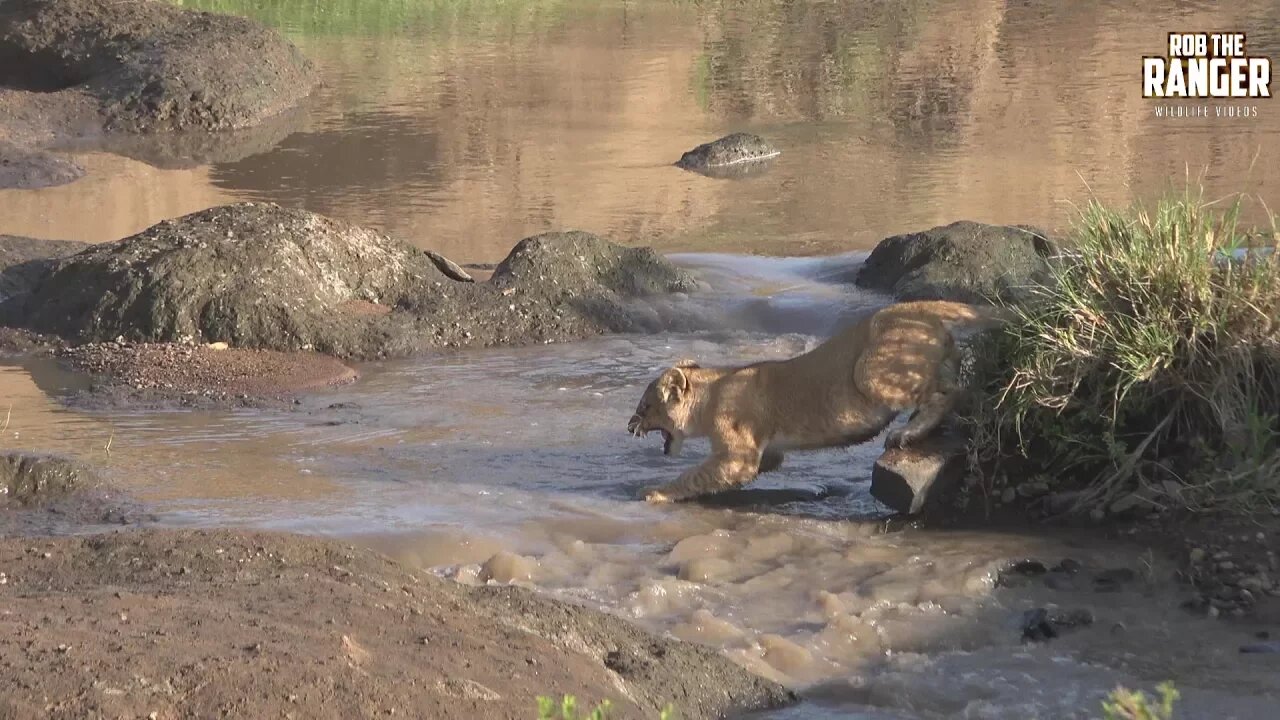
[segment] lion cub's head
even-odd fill
[[[684,439],[688,433],[692,405],[692,385],[687,371],[698,368],[697,364],[691,361],[682,361],[665,371],[647,386],[627,427],[629,432],[639,438],[655,430],[662,434],[664,441],[663,452],[667,455],[679,454]]]

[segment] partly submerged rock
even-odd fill
[[[85,171],[79,164],[65,157],[40,150],[25,148],[0,140],[0,190],[9,189],[34,189],[68,184],[84,176]]]
[[[350,359],[398,356],[438,347],[548,342],[607,332],[661,329],[627,301],[634,296],[692,290],[697,281],[648,248],[626,248],[584,232],[548,233],[521,241],[484,284],[454,278],[466,273],[448,260],[372,231],[306,212],[266,204],[242,203],[205,210],[161,223],[122,241],[94,246],[60,262],[44,276],[15,314],[22,326],[78,342],[115,340],[226,342],[235,347],[280,350],[314,350]]]
[[[223,130],[251,126],[292,107],[308,95],[318,79],[311,63],[280,34],[245,18],[187,10],[159,0],[6,0],[0,4],[0,107],[8,118],[46,126],[19,128],[33,134],[133,133],[190,129]]]
[[[1032,286],[1048,281],[1049,259],[1055,250],[1045,232],[1029,226],[989,225],[966,220],[920,232],[890,237],[880,242],[853,277],[857,286],[892,294],[898,301],[939,299],[981,303],[996,300],[1014,302],[1024,299]]]
[[[761,169],[771,160],[779,155],[780,151],[762,137],[748,133],[733,133],[716,140],[700,145],[689,151],[685,152],[675,165],[684,169],[715,176],[738,176],[752,173]]]
[[[906,515],[914,515],[940,506],[948,494],[957,488],[964,475],[966,443],[963,438],[951,433],[939,433],[906,447],[886,450],[873,466],[870,492],[872,496],[898,513]]]
[[[51,455],[39,455],[17,452],[0,454],[0,507],[15,503],[22,506],[33,506],[59,499],[71,492],[98,483],[97,475],[85,466],[75,461]]]

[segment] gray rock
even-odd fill
[[[440,347],[548,342],[604,333],[665,329],[628,302],[634,296],[693,290],[698,282],[649,248],[626,248],[583,232],[549,233],[521,241],[485,283],[461,282],[442,271],[430,254],[376,232],[305,212],[257,202],[212,208],[158,224],[128,239],[91,247],[56,264],[10,314],[26,328],[80,342],[116,340],[174,342],[189,338],[203,342],[224,341],[235,347],[281,350],[315,350],[350,359],[401,356]]]
[[[734,133],[701,145],[684,153],[675,165],[684,169],[709,175],[731,177],[752,173],[766,166],[768,162],[779,155],[780,151],[767,141],[756,135],[748,133]]]
[[[944,433],[927,438],[909,447],[886,450],[877,460],[873,468],[870,492],[876,499],[901,514],[914,515],[933,507],[939,507],[949,493],[960,486],[965,470],[966,443],[962,437]]]
[[[36,118],[46,125],[75,125],[87,111],[101,131],[131,133],[192,129],[221,130],[251,126],[294,106],[309,94],[318,79],[311,63],[277,32],[240,17],[185,10],[166,2],[102,0],[8,0],[0,4],[0,89],[0,99],[7,100],[16,117]],[[22,105],[38,104],[38,112]]]
[[[993,300],[1016,302],[1026,299],[1030,286],[1049,281],[1049,259],[1055,251],[1046,233],[1031,226],[1002,226],[960,221],[925,231],[890,237],[879,243],[852,278],[857,286],[892,294],[899,301],[939,299],[983,303]]]
[[[85,172],[81,166],[70,159],[44,151],[24,148],[0,140],[0,189],[34,189],[68,184],[84,176]]]

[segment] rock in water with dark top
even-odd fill
[[[583,232],[547,233],[520,241],[487,282],[477,284],[454,262],[373,231],[303,211],[261,203],[243,203],[212,208],[161,223],[121,241],[91,246],[75,255],[38,267],[39,277],[17,308],[3,307],[6,322],[78,342],[110,341],[120,337],[134,342],[220,341],[241,349],[313,350],[348,359],[402,356],[440,347],[528,344],[579,338],[602,333],[666,329],[630,301],[633,297],[688,291],[699,286],[693,277],[648,248],[627,248]]]
[[[241,17],[193,11],[157,0],[6,0],[0,3],[0,106],[11,121],[47,126],[18,128],[33,134],[80,134],[89,129],[117,133],[189,130],[224,130],[251,126],[292,107],[308,95],[318,79],[311,63],[278,32]]]
[[[906,515],[914,515],[939,506],[945,497],[957,487],[964,474],[966,445],[962,437],[949,433],[939,433],[907,447],[887,450],[876,461],[872,473],[871,495],[898,513]]]
[[[1049,259],[1055,251],[1045,232],[1029,226],[1004,226],[961,221],[920,232],[890,237],[879,243],[853,277],[859,287],[890,293],[899,301],[943,299],[964,302],[986,303],[992,299],[1015,302],[1025,298],[1030,286],[1048,281]]]
[[[745,174],[764,167],[766,162],[778,156],[780,151],[761,137],[748,133],[734,133],[711,142],[703,144],[683,154],[675,165],[684,169],[711,175],[732,175]]]

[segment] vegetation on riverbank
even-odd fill
[[[381,35],[411,30],[415,32],[449,32],[462,35],[491,33],[495,26],[526,30],[549,26],[562,19],[571,0],[379,0],[375,3],[364,0],[169,0],[175,4],[191,9],[245,16],[289,33],[305,35],[339,35],[348,34]]]
[[[1093,202],[1084,209],[1047,283],[1033,292],[1034,301],[1016,310],[1019,319],[978,349],[980,392],[966,419],[974,434],[973,468],[990,487],[1032,481],[1051,490],[1081,489],[1076,508],[1254,509],[1280,500],[1280,257],[1264,248],[1273,240],[1238,223],[1241,199],[1221,205],[1206,201],[1201,191],[1162,198],[1155,207],[1118,211]]]

